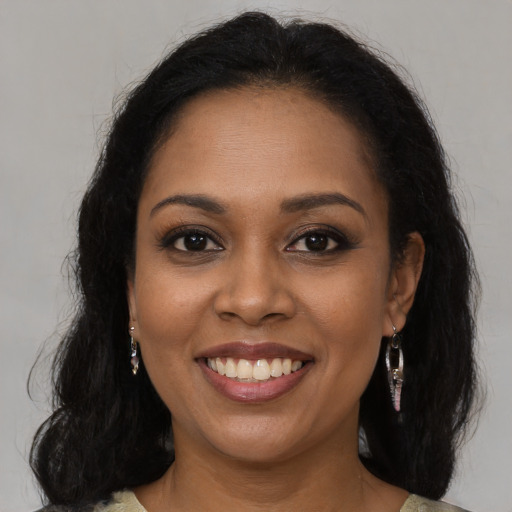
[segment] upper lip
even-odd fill
[[[250,359],[277,358],[287,358],[304,361],[313,360],[313,356],[293,348],[273,342],[258,342],[258,343],[243,341],[239,341],[222,344],[212,347],[200,353],[199,358],[231,357],[236,358]]]

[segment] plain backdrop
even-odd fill
[[[512,511],[512,340],[512,274],[511,269],[512,235],[512,0],[278,0],[274,1],[200,0],[175,1],[165,0],[0,0],[0,364],[0,511],[5,512],[32,511],[41,503],[27,463],[31,435],[48,412],[46,358],[66,324],[70,304],[66,274],[61,264],[74,243],[75,218],[79,200],[93,168],[116,96],[147,73],[172,45],[207,25],[248,8],[340,21],[359,34],[374,41],[409,71],[412,80],[427,102],[451,160],[456,177],[455,181],[483,283],[483,296],[479,319],[480,360],[487,385],[487,403],[476,434],[463,449],[458,472],[446,499],[476,512]],[[43,341],[48,340],[31,401],[26,392],[26,379]]]

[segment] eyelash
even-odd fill
[[[305,230],[297,235],[292,242],[287,246],[286,250],[290,252],[309,253],[318,256],[327,255],[348,250],[355,247],[356,243],[345,234],[339,231],[329,227],[313,227]],[[311,239],[314,235],[326,238],[329,245],[330,241],[335,242],[335,246],[318,251],[310,250],[294,250],[289,247],[296,245],[303,240],[305,244],[308,237]]]
[[[162,249],[169,249],[184,253],[188,252],[193,253],[200,253],[223,250],[224,248],[216,236],[210,231],[203,228],[196,228],[187,226],[174,229],[171,233],[169,233],[162,238],[159,245]],[[218,248],[212,249],[202,249],[197,251],[177,248],[175,245],[178,240],[194,236],[192,235],[197,235],[208,240],[205,243],[214,242]]]
[[[348,237],[348,236],[332,228],[322,227],[312,227],[298,234],[286,248],[286,252],[309,253],[318,256],[326,255],[351,249],[357,244]],[[158,244],[163,249],[170,249],[182,253],[191,253],[202,254],[225,250],[217,236],[210,231],[203,228],[187,227],[178,228],[164,236]],[[327,248],[317,251],[313,250],[295,249],[290,248],[297,244],[301,241],[305,242],[308,237],[311,239],[314,235],[327,239]],[[176,247],[176,243],[181,239],[185,239],[195,235],[201,237],[206,242],[206,248],[200,248],[196,250]],[[212,242],[215,244],[216,248],[207,248],[207,245]],[[335,247],[328,247],[334,241]]]

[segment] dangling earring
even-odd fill
[[[130,332],[130,342],[131,354],[131,358],[130,362],[132,367],[132,371],[133,375],[136,375],[138,371],[139,365],[139,359],[137,353],[137,342],[134,340],[133,335],[135,329],[132,325],[129,330]]]
[[[392,327],[394,332],[388,343],[386,350],[385,358],[388,375],[388,379],[393,406],[396,412],[400,412],[401,393],[404,380],[403,370],[404,366],[404,361],[400,335],[397,331],[396,327],[393,324]]]

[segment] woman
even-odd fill
[[[35,436],[31,463],[52,510],[131,510],[151,512],[193,510],[338,510],[371,511],[456,510],[435,501],[446,492],[454,467],[455,450],[469,419],[475,389],[472,257],[449,186],[449,173],[439,141],[420,102],[387,64],[361,44],[331,26],[294,21],[283,25],[265,14],[247,13],[190,39],[168,56],[131,94],[116,119],[80,211],[76,266],[81,295],[80,307],[56,359],[56,410]]]

